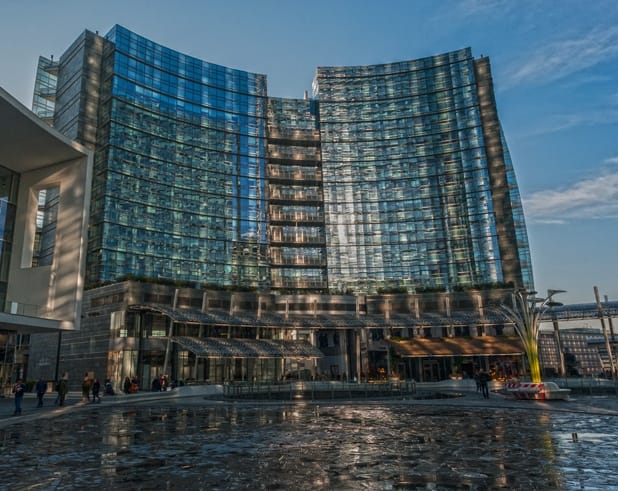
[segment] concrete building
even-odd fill
[[[0,282],[0,375],[4,387],[18,377],[25,377],[27,364],[32,361],[40,367],[40,373],[51,379],[55,378],[56,356],[45,359],[29,360],[29,336],[35,333],[54,333],[51,338],[57,340],[59,331],[74,331],[80,328],[85,268],[86,240],[92,171],[92,153],[47,125],[0,87],[0,223],[2,227]]]

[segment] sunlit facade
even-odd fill
[[[469,49],[412,61],[372,66],[318,68],[314,84],[314,95],[319,101],[320,126],[329,284],[339,290],[366,291],[395,287],[411,291],[418,287],[442,287],[447,291],[463,286],[510,282],[528,287],[532,285],[529,255],[521,205],[505,142],[495,155],[490,155],[486,146],[492,132],[500,134],[499,122],[492,120],[486,105],[496,109],[492,94],[484,94],[479,90],[486,73],[480,74],[477,66],[486,59],[474,60]],[[513,193],[498,202],[495,191],[497,182]],[[510,237],[501,238],[499,221],[511,220],[503,232]],[[509,208],[497,207],[506,203]]]
[[[65,138],[0,88],[0,265],[0,389],[0,395],[10,394],[11,384],[18,378],[28,377],[28,362],[38,365],[51,380],[54,376],[54,364],[51,358],[42,359],[32,355],[28,346],[30,335],[37,333],[51,333],[50,338],[56,347],[60,329],[67,332],[78,330],[81,324],[82,300],[85,270],[85,250],[92,169],[92,155],[83,147]]]

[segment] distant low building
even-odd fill
[[[609,362],[604,365],[603,361],[606,356],[605,342],[601,330],[596,328],[561,328],[559,341],[555,330],[542,330],[539,336],[539,346],[542,368],[544,375],[550,377],[561,375],[560,345],[562,348],[566,376],[576,376],[595,377],[603,374],[605,370],[609,370]]]

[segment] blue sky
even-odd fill
[[[30,108],[38,55],[58,57],[85,28],[103,34],[118,23],[156,42],[207,61],[268,75],[269,95],[300,98],[310,88],[316,66],[382,63],[423,57],[470,46],[475,56],[490,56],[499,112],[522,193],[532,253],[536,288],[542,294],[547,288],[568,290],[559,297],[564,303],[594,302],[593,286],[598,286],[601,295],[618,301],[618,73],[618,2],[614,0],[463,0],[459,1],[405,0],[315,0],[303,3],[291,0],[211,1],[108,0],[93,3],[85,0],[25,0],[0,3],[0,85]]]

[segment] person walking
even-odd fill
[[[483,398],[487,399],[489,398],[489,394],[488,383],[490,379],[490,378],[489,374],[484,370],[482,368],[479,374],[479,379],[481,390],[483,397]]]
[[[126,377],[125,378],[123,384],[123,391],[125,394],[129,394],[131,390],[131,380],[128,376]]]
[[[54,401],[54,405],[59,405],[60,399],[60,380],[55,380],[54,385],[54,389],[56,393],[56,397]]]
[[[47,390],[47,383],[41,376],[37,382],[35,388],[37,399],[37,408],[39,408],[43,406],[43,397]]]
[[[66,372],[62,377],[58,383],[57,389],[58,395],[58,405],[63,406],[65,401],[66,395],[68,391],[68,376]]]
[[[107,395],[115,395],[115,390],[114,392],[113,386],[110,379],[106,379],[105,381],[104,388],[104,394]]]
[[[161,385],[160,380],[158,376],[156,376],[155,378],[154,376],[151,386],[151,390],[154,392],[160,392],[161,390]]]
[[[14,415],[21,415],[22,411],[21,404],[22,406],[23,397],[26,390],[26,386],[23,382],[21,378],[16,381],[13,387],[12,391],[14,395],[14,400],[15,406]]]
[[[86,372],[83,379],[82,380],[82,402],[90,401],[90,391],[92,384],[92,379],[89,374],[90,373]]]
[[[100,383],[98,378],[94,378],[94,379],[92,383],[92,402],[94,403],[98,402],[100,403],[101,402],[100,393]]]

